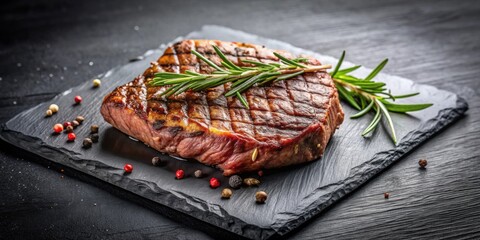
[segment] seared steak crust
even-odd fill
[[[190,91],[166,99],[160,95],[166,87],[152,87],[147,84],[153,78],[154,73],[162,71],[175,72],[183,72],[187,70],[208,74],[214,70],[191,53],[192,48],[201,53],[214,62],[220,65],[220,59],[210,45],[217,45],[232,62],[241,66],[249,66],[242,63],[243,58],[265,62],[278,61],[272,50],[256,45],[242,43],[205,40],[184,40],[169,47],[157,62],[153,62],[143,75],[137,77],[131,82],[117,88],[104,98],[101,110],[104,119],[118,129],[159,151],[186,158],[194,158],[205,164],[216,166],[223,170],[225,175],[278,167],[310,161],[319,158],[323,153],[330,138],[343,120],[344,116],[335,86],[327,72],[306,73],[286,81],[279,81],[268,86],[250,88],[243,95],[249,104],[250,109],[245,108],[237,98],[225,97],[224,92],[229,89],[229,84],[199,92]],[[318,60],[309,57],[309,65],[321,65]],[[287,52],[276,51],[289,58],[295,57]],[[256,148],[258,153],[257,157],[252,159],[252,155]]]

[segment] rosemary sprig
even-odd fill
[[[254,67],[241,67],[236,65],[225,56],[217,46],[213,45],[214,50],[221,59],[221,67],[214,63],[201,54],[192,49],[192,54],[196,55],[201,60],[216,70],[210,74],[202,74],[190,71],[183,73],[160,72],[155,74],[155,76],[149,84],[153,86],[170,86],[162,95],[168,96],[179,94],[188,90],[199,91],[222,85],[229,82],[232,83],[231,88],[225,93],[225,97],[236,96],[245,107],[249,108],[248,103],[241,94],[252,86],[259,86],[271,82],[286,80],[307,72],[325,71],[332,66],[329,65],[309,66],[300,63],[308,60],[304,58],[289,59],[277,53],[273,53],[281,60],[281,63],[265,63],[249,60],[243,60],[244,63],[248,63],[254,65]]]
[[[349,74],[362,66],[359,65],[344,69],[340,69],[345,57],[345,51],[344,51],[334,69],[330,74],[332,77],[338,90],[340,97],[347,102],[353,107],[360,111],[349,118],[358,118],[363,116],[369,112],[376,112],[372,120],[362,133],[363,137],[375,130],[382,118],[386,118],[386,123],[390,131],[390,136],[395,145],[397,141],[397,139],[392,118],[390,112],[404,113],[409,112],[422,110],[433,105],[431,104],[397,104],[388,100],[396,101],[394,99],[411,97],[420,94],[416,93],[395,96],[385,87],[385,83],[375,82],[372,80],[384,67],[388,63],[388,58],[381,62],[367,77],[363,78],[355,77]]]
[[[240,94],[253,86],[260,86],[270,82],[286,80],[307,72],[325,71],[332,67],[328,65],[310,66],[301,63],[309,60],[302,58],[289,59],[277,53],[273,53],[280,59],[280,63],[265,63],[249,60],[242,60],[242,62],[254,65],[254,67],[242,67],[235,64],[226,57],[217,46],[212,45],[215,51],[222,61],[220,66],[214,63],[193,49],[191,53],[216,70],[210,74],[202,74],[190,71],[183,73],[158,72],[149,84],[153,86],[169,86],[162,94],[167,97],[182,93],[188,90],[199,91],[219,86],[231,82],[231,88],[225,93],[225,97],[236,96],[245,107],[249,108],[248,101]],[[399,98],[405,98],[417,95],[416,93],[395,96],[385,87],[385,83],[372,81],[387,63],[387,58],[383,61],[365,78],[359,78],[349,74],[362,66],[357,66],[341,69],[345,54],[345,50],[334,69],[330,74],[338,90],[339,96],[353,107],[360,111],[350,118],[359,118],[370,112],[375,112],[373,119],[362,133],[363,137],[374,131],[383,117],[389,128],[392,141],[396,144],[397,138],[390,112],[404,113],[421,110],[429,107],[433,104],[398,104],[390,101]]]

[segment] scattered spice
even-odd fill
[[[77,116],[75,120],[80,124],[84,121],[84,117],[82,116]]]
[[[387,199],[389,199],[389,195],[391,195],[387,192],[384,193],[384,198]]]
[[[54,104],[51,104],[49,107],[49,109],[52,113],[56,113],[60,110],[59,109],[58,105]]]
[[[66,136],[68,137],[68,141],[72,142],[73,141],[77,138],[76,137],[75,133],[70,133]]]
[[[243,182],[245,185],[250,187],[251,186],[257,186],[261,183],[260,182],[258,179],[252,178],[247,178],[243,180]]]
[[[92,145],[92,140],[89,138],[85,138],[83,141],[83,147],[86,148],[90,148]]]
[[[46,117],[49,117],[53,115],[53,112],[49,109],[48,109],[45,114]]]
[[[91,125],[91,129],[90,127],[91,133],[98,133],[99,127],[98,125]]]
[[[72,122],[72,126],[75,128],[79,126],[80,124],[78,121],[74,120]]]
[[[233,189],[237,189],[241,187],[243,181],[241,177],[238,175],[234,175],[229,178],[229,183],[230,187],[235,188]]]
[[[194,173],[195,177],[197,178],[201,178],[203,176],[203,172],[200,170],[196,170]]]
[[[82,101],[82,97],[80,96],[75,96],[74,100],[76,104],[80,104]]]
[[[153,157],[152,160],[152,164],[155,166],[159,166],[161,162],[161,159],[157,156],[158,157]]]
[[[257,193],[256,191],[255,198],[257,203],[265,203],[265,200],[266,202],[268,196],[266,192],[262,191],[258,191]]]
[[[127,173],[131,173],[133,170],[133,166],[130,164],[125,164],[124,167],[124,171]]]
[[[61,133],[63,130],[63,125],[59,123],[58,123],[54,125],[53,129],[55,133]]]
[[[258,171],[257,175],[258,173],[258,176],[262,177],[264,173],[261,169],[260,171]]]
[[[99,139],[99,136],[96,132],[95,134],[91,134],[90,136],[90,140],[91,139],[93,143],[97,143]]]
[[[97,79],[95,79],[91,82],[93,83],[93,87],[99,87],[101,84],[101,80]]]
[[[74,126],[67,126],[65,130],[67,133],[72,133],[74,128],[72,127]]]
[[[258,148],[255,148],[253,152],[251,158],[252,156],[252,162],[255,162],[258,156]]]
[[[229,199],[232,195],[232,190],[228,188],[224,188],[221,193],[221,197],[224,199]]]
[[[213,188],[218,188],[220,186],[220,182],[217,178],[213,177],[212,177],[209,182],[210,183],[210,187]]]
[[[70,122],[64,122],[63,125],[64,128],[67,128],[68,126],[72,126],[72,123]]]
[[[420,168],[425,169],[427,165],[427,160],[425,159],[420,159],[418,163],[420,167]]]
[[[176,171],[175,175],[176,179],[183,179],[185,174],[184,175],[184,171],[181,169],[180,169]]]

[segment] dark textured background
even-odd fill
[[[344,48],[348,53],[348,60],[372,67],[382,58],[389,57],[391,61],[385,72],[398,75],[458,93],[469,101],[470,109],[467,116],[399,162],[342,201],[289,236],[293,238],[407,238],[480,237],[480,148],[480,103],[478,78],[480,59],[480,2],[476,1],[387,1],[337,1],[267,2],[241,1],[229,3],[222,1],[213,2],[198,1],[170,3],[155,1],[136,3],[129,1],[96,1],[35,1],[2,3],[0,13],[0,121],[4,122],[16,114],[117,65],[125,64],[127,60],[178,36],[200,28],[203,24],[217,24],[288,42],[300,47],[336,57]],[[143,206],[148,204],[122,191],[105,187],[92,180],[67,169],[62,173],[60,167],[23,152],[8,144],[0,141],[0,238],[94,238],[124,239],[150,238],[207,239],[211,237],[193,226],[175,222]],[[418,170],[417,160],[425,157],[430,162],[426,171]],[[382,198],[385,191],[391,192],[389,201]]]

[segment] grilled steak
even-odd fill
[[[311,161],[321,157],[330,138],[343,120],[344,114],[340,105],[337,91],[329,74],[325,72],[305,73],[289,80],[276,82],[266,86],[249,88],[243,95],[249,104],[250,109],[245,108],[236,97],[226,97],[222,94],[231,86],[227,84],[200,92],[189,91],[166,99],[160,94],[167,88],[163,87],[153,87],[148,85],[155,73],[160,71],[181,72],[188,70],[204,73],[210,73],[214,70],[190,52],[193,48],[220,66],[220,59],[211,46],[216,44],[232,62],[241,66],[250,66],[241,62],[245,59],[267,62],[278,61],[271,50],[261,46],[242,43],[205,40],[185,40],[168,47],[164,54],[145,71],[143,75],[136,77],[133,81],[118,87],[105,97],[101,108],[101,112],[105,120],[121,131],[145,143],[158,151],[186,158],[193,158],[205,164],[216,166],[224,171],[226,176],[238,173],[279,167]],[[310,65],[321,65],[318,60],[307,57]],[[289,58],[296,57],[287,52],[275,51]]]

